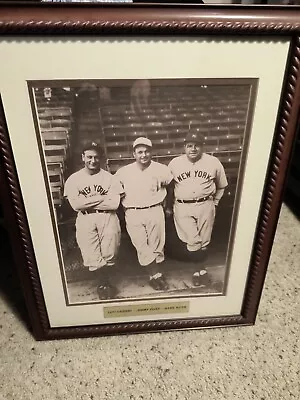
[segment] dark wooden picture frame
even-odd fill
[[[123,334],[211,327],[250,325],[254,324],[259,304],[280,209],[286,177],[293,145],[300,101],[300,79],[299,75],[300,61],[300,9],[296,7],[283,7],[271,8],[258,6],[229,6],[185,5],[133,4],[127,5],[23,4],[13,3],[9,5],[0,4],[0,26],[1,40],[10,37],[16,40],[20,38],[47,39],[64,35],[78,38],[91,35],[96,37],[122,36],[123,40],[130,40],[132,36],[181,37],[192,37],[196,39],[202,36],[209,37],[212,41],[221,38],[226,39],[262,37],[268,40],[283,38],[288,41],[289,48],[280,98],[280,104],[277,110],[277,118],[263,191],[260,195],[260,205],[252,251],[241,310],[239,314],[198,317],[131,320],[116,323],[68,324],[53,327],[50,323],[43,289],[22,194],[22,189],[16,167],[16,161],[10,137],[10,121],[6,114],[5,100],[1,99],[0,120],[0,192],[4,207],[5,219],[9,228],[14,255],[30,316],[34,336],[39,340],[118,334]]]

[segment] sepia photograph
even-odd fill
[[[41,340],[232,326],[246,326],[255,324],[275,234],[291,154],[296,133],[296,123],[299,107],[299,28],[290,12],[240,9],[229,17],[228,10],[169,4],[159,6],[143,4],[56,7],[42,4],[22,7],[3,6],[1,53],[4,62],[0,66],[0,190],[5,209],[4,220],[9,229],[16,266],[35,337]]]
[[[243,178],[257,89],[258,79],[243,78],[231,79],[179,79],[68,80],[27,81],[53,224],[60,261],[61,277],[67,305],[130,300],[200,296],[220,296],[226,294],[226,283],[230,268],[230,259],[241,192],[243,188]]]

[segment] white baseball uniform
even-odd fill
[[[92,271],[106,265],[113,265],[119,248],[121,231],[118,217],[116,211],[120,202],[120,196],[123,191],[120,182],[113,175],[102,169],[98,173],[91,175],[83,168],[69,177],[65,184],[64,193],[73,209],[78,212],[76,222],[76,236],[77,242],[82,254],[84,265],[88,267]]]
[[[127,230],[132,242],[136,249],[139,262],[142,266],[146,266],[155,261],[158,263],[164,261],[165,231],[165,219],[162,204],[167,194],[166,187],[172,180],[172,174],[167,166],[153,161],[150,164],[146,169],[142,170],[135,162],[119,169],[116,174],[120,180],[124,190],[125,195],[122,199],[122,204],[125,211],[125,217]]]
[[[216,157],[203,153],[200,159],[194,163],[189,160],[186,155],[182,155],[173,159],[169,164],[175,183],[174,192],[174,221],[178,236],[186,244],[189,251],[196,251],[207,246],[210,242],[215,216],[215,209],[214,198],[217,192],[223,190],[228,184],[224,169],[221,163]]]

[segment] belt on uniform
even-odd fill
[[[114,210],[84,210],[86,211],[81,211],[82,214],[85,215],[96,213],[111,213],[116,211]]]
[[[160,204],[162,203],[158,203],[150,206],[142,207],[127,207],[126,210],[131,209],[137,210],[148,209],[162,205]]]
[[[199,199],[183,200],[177,199],[175,200],[180,203],[185,203],[189,204],[194,203],[201,203],[210,199],[211,199],[211,196],[207,196]]]

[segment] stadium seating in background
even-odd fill
[[[55,88],[51,90],[51,97],[45,98],[43,89],[35,89],[35,93],[37,106],[39,130],[44,154],[53,202],[55,207],[57,219],[60,219],[60,213],[63,202],[63,188],[71,150],[72,142],[73,110],[74,93],[71,91],[66,91],[60,88]]]
[[[50,88],[51,97],[46,98],[44,88],[35,89],[36,101],[38,112],[39,126],[54,205],[60,220],[60,211],[63,201],[63,187],[66,177],[82,166],[80,154],[85,143],[92,140],[100,142],[103,146],[107,162],[104,166],[112,173],[122,166],[133,161],[132,144],[137,136],[146,136],[152,140],[155,154],[154,159],[167,165],[173,157],[183,153],[183,140],[190,128],[202,133],[205,139],[205,151],[218,157],[224,165],[230,186],[226,192],[227,201],[223,202],[231,208],[236,187],[248,111],[249,95],[249,86],[237,85],[222,86],[204,85],[152,86],[147,104],[136,109],[132,107],[129,87],[113,87],[108,96],[101,96],[100,90],[90,84],[88,88],[79,89],[74,87],[67,91],[62,88]]]

